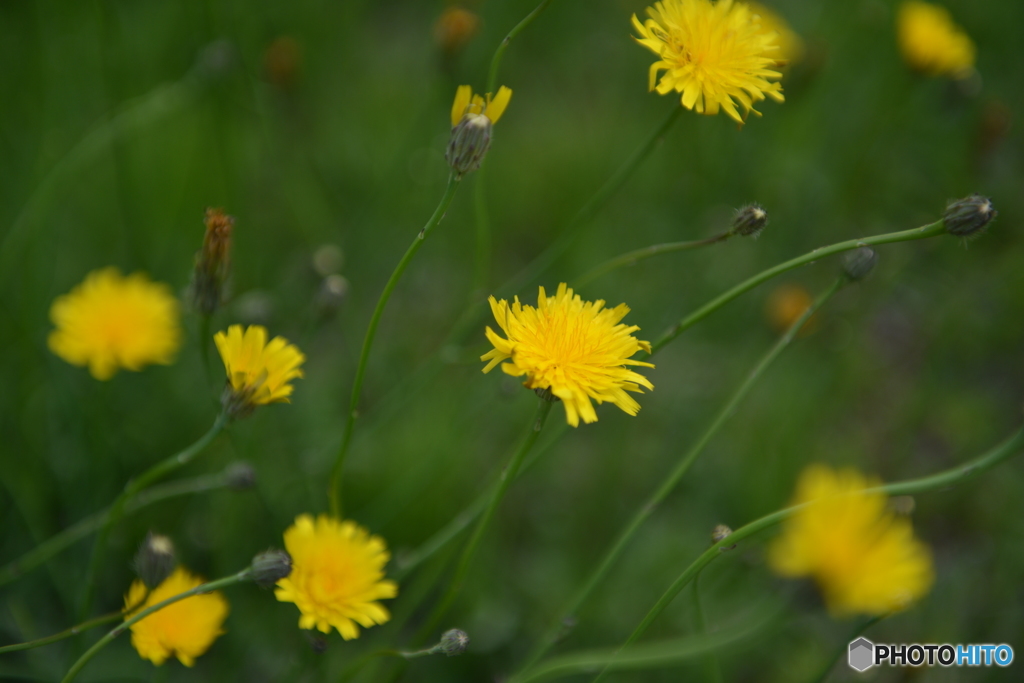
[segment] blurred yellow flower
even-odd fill
[[[800,476],[793,504],[811,503],[787,520],[781,534],[769,549],[768,561],[775,571],[789,577],[813,576],[820,586],[830,611],[835,617],[856,614],[882,615],[903,609],[927,593],[934,580],[931,558],[926,546],[914,538],[910,522],[888,510],[886,494],[867,492],[863,489],[878,485],[852,469],[834,471],[823,465],[811,465]]]
[[[300,368],[306,358],[297,348],[282,337],[276,337],[267,343],[267,329],[258,325],[250,326],[243,332],[241,325],[231,325],[226,333],[218,331],[214,339],[225,366],[228,380],[231,388],[228,399],[236,412],[243,414],[256,406],[277,402],[290,402],[289,398],[293,391],[291,380],[305,376]]]
[[[129,627],[131,631],[131,643],[141,657],[160,665],[173,654],[185,666],[192,667],[196,658],[201,656],[223,632],[222,625],[229,612],[228,602],[219,591],[189,597],[165,607]],[[192,575],[185,569],[179,567],[149,594],[144,603],[130,613],[126,613],[126,618],[142,609],[155,605],[169,598],[192,589],[204,582],[202,578]],[[135,579],[125,597],[125,609],[137,606],[146,595],[147,588],[141,579]]]
[[[367,628],[387,622],[391,614],[376,600],[396,597],[398,590],[397,583],[384,578],[384,567],[390,557],[383,539],[369,534],[367,530],[351,521],[321,515],[314,520],[309,514],[297,516],[294,524],[284,534],[285,547],[292,559],[292,574],[278,582],[275,595],[279,601],[295,603],[301,613],[299,627],[305,629],[316,628],[327,634],[334,626],[346,641],[360,636],[357,624]]]
[[[498,121],[507,107],[513,94],[511,89],[502,85],[493,99],[491,94],[487,93],[485,97],[478,94],[474,94],[470,85],[461,85],[457,89],[451,112],[451,118],[452,126],[457,126],[465,115],[483,115],[493,124]]]
[[[780,333],[787,331],[813,303],[812,295],[803,287],[798,285],[785,284],[777,287],[770,293],[766,301],[765,314],[772,327]],[[811,317],[800,332],[805,333],[814,330],[815,317]]]
[[[503,339],[488,326],[485,333],[494,348],[480,358],[489,362],[482,372],[487,373],[500,363],[504,372],[512,376],[526,376],[525,387],[536,390],[548,390],[564,404],[568,424],[577,427],[581,418],[587,423],[594,423],[598,418],[590,399],[613,403],[629,415],[636,415],[640,406],[627,392],[643,393],[641,387],[654,388],[648,379],[624,366],[655,367],[651,364],[629,359],[638,351],[652,352],[649,342],[637,340],[632,334],[640,328],[619,323],[630,310],[624,303],[612,309],[604,309],[605,301],[585,302],[562,282],[553,297],[547,297],[544,288],[540,287],[537,308],[521,304],[516,296],[511,306],[504,300],[489,299],[494,318],[507,337]]]
[[[451,6],[445,9],[434,25],[434,38],[435,42],[445,54],[451,55],[460,51],[479,31],[480,23],[479,16],[473,12],[458,6]]]
[[[117,268],[110,267],[89,273],[83,282],[55,300],[50,308],[50,317],[56,328],[49,334],[48,345],[52,352],[73,365],[88,366],[92,376],[99,380],[108,380],[121,368],[137,371],[149,363],[170,364],[181,343],[180,306],[167,285],[150,281],[142,272],[123,277]]]
[[[900,5],[897,18],[898,41],[904,58],[911,67],[930,75],[945,75],[957,78],[965,78],[973,73],[975,58],[975,46],[971,38],[956,25],[947,9],[917,0],[907,0]]]
[[[634,39],[660,57],[650,66],[649,88],[663,95],[673,91],[681,93],[682,106],[699,113],[714,115],[722,109],[741,125],[750,112],[760,115],[753,107],[754,103],[769,97],[780,103],[784,100],[778,80],[782,74],[772,69],[780,58],[777,33],[764,31],[759,18],[745,3],[735,3],[731,0],[663,0],[646,9],[650,18],[642,22],[633,14],[632,22],[640,37]],[[742,118],[736,107],[736,101],[745,109]]]
[[[775,34],[779,48],[774,57],[778,66],[784,66],[799,61],[804,52],[804,43],[802,39],[789,25],[782,16],[763,4],[756,2],[748,2],[749,10],[760,19],[761,31],[767,34]]]

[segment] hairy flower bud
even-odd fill
[[[732,235],[749,236],[756,239],[764,229],[768,222],[767,212],[759,205],[755,203],[743,207],[738,210],[735,215],[732,228]]]
[[[849,280],[854,282],[859,281],[868,275],[877,263],[879,257],[876,251],[868,247],[861,247],[843,255],[842,260],[842,270],[844,274]]]
[[[177,565],[177,561],[173,543],[168,537],[154,533],[150,531],[136,553],[133,562],[133,567],[137,575],[150,590],[154,589],[162,583],[174,570]]]
[[[451,136],[445,157],[457,177],[479,169],[490,146],[492,133],[492,121],[484,114],[466,113],[452,130]]]
[[[460,629],[450,629],[443,634],[438,646],[441,652],[448,656],[455,656],[463,653],[468,646],[470,636]]]
[[[994,208],[990,199],[979,194],[973,194],[962,199],[951,202],[947,205],[943,220],[948,233],[961,237],[970,237],[979,234],[998,213]]]
[[[292,570],[292,562],[291,557],[286,551],[278,549],[270,549],[256,555],[253,559],[251,564],[252,576],[255,583],[265,589],[275,585],[279,580],[288,577]]]
[[[717,543],[723,540],[732,534],[733,530],[725,524],[718,524],[713,529],[711,533],[712,542]]]
[[[217,310],[224,299],[225,284],[230,273],[230,256],[232,231],[235,219],[217,208],[207,208],[204,220],[206,227],[202,248],[196,255],[192,281],[189,288],[189,299],[193,307],[203,315],[208,316]]]

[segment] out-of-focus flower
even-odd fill
[[[897,17],[897,28],[899,45],[904,58],[911,67],[929,75],[943,75],[955,78],[965,78],[973,75],[976,49],[973,40],[953,21],[948,9],[918,0],[907,0],[900,5]]]
[[[801,474],[793,504],[809,504],[786,520],[781,534],[769,549],[769,562],[776,572],[789,577],[811,576],[818,582],[831,613],[836,616],[859,614],[882,615],[904,609],[927,593],[934,580],[931,558],[927,547],[915,538],[909,520],[894,515],[888,507],[886,494],[864,490],[877,484],[851,469],[836,471],[821,465],[812,465]]]
[[[785,66],[800,60],[804,53],[805,47],[802,39],[789,25],[782,16],[763,4],[756,2],[748,2],[750,11],[759,17],[762,32],[775,34],[779,48],[775,56],[778,66]]]
[[[785,332],[811,306],[813,300],[809,292],[804,288],[798,285],[780,285],[771,292],[766,302],[765,313],[769,323],[777,332]],[[805,331],[811,331],[814,317],[804,327]]]
[[[283,35],[274,39],[266,49],[263,56],[264,73],[268,81],[282,90],[287,90],[294,86],[298,79],[303,60],[302,48],[298,41],[291,36]]]
[[[473,12],[458,6],[449,6],[442,14],[434,24],[433,33],[435,42],[445,55],[454,55],[461,51],[479,31],[480,25],[480,17]]]
[[[388,610],[376,601],[396,597],[398,590],[397,583],[384,578],[384,568],[390,556],[383,538],[370,535],[367,530],[353,522],[321,515],[314,520],[312,516],[303,514],[296,518],[294,525],[287,529],[284,535],[285,546],[292,559],[291,574],[278,582],[275,595],[279,601],[294,603],[300,611],[299,627],[329,633],[332,627],[337,629],[345,640],[359,637],[359,626],[366,628],[387,622],[390,618]]]
[[[305,376],[300,368],[306,357],[294,346],[281,337],[276,337],[267,343],[267,329],[257,325],[250,326],[243,332],[241,325],[231,325],[226,333],[218,331],[214,339],[225,366],[229,386],[223,399],[226,408],[233,417],[244,417],[257,406],[277,402],[290,402],[289,398],[293,391],[291,380]]]
[[[234,217],[224,214],[221,209],[207,208],[204,221],[206,228],[202,248],[196,255],[192,281],[189,288],[188,298],[194,308],[202,314],[208,316],[217,310],[224,298],[225,285],[230,273],[231,242]]]
[[[52,352],[73,365],[88,366],[92,376],[99,380],[108,380],[121,368],[136,371],[149,364],[170,364],[181,343],[180,306],[167,285],[150,281],[143,272],[123,277],[115,267],[90,272],[83,282],[55,300],[50,308],[50,317],[56,328],[49,336],[48,345]]]
[[[664,95],[674,91],[681,94],[681,105],[702,114],[715,115],[721,109],[741,125],[750,112],[760,115],[752,106],[767,96],[778,102],[785,101],[778,80],[783,75],[774,69],[781,58],[777,32],[764,30],[760,19],[746,4],[725,0],[714,3],[709,0],[664,0],[647,9],[648,19],[642,22],[633,14],[632,22],[640,37],[634,39],[660,57],[650,66],[648,88]],[[745,111],[741,117],[736,107],[737,101]]]
[[[222,625],[229,612],[228,602],[219,591],[191,596],[170,605],[148,616],[129,627],[131,631],[131,643],[141,657],[160,665],[173,654],[185,666],[191,667],[197,657],[201,656],[223,632]],[[125,599],[126,608],[139,607],[126,615],[126,619],[142,609],[147,608],[202,584],[204,580],[179,567],[145,598],[145,602],[139,605],[148,591],[142,580],[134,580]]]
[[[630,309],[624,304],[605,310],[605,301],[585,302],[562,282],[553,297],[547,297],[543,287],[539,289],[538,307],[522,305],[516,296],[512,305],[505,300],[488,299],[495,319],[507,338],[503,338],[487,326],[486,335],[494,348],[480,358],[488,363],[483,372],[490,372],[498,363],[507,375],[527,377],[523,385],[533,390],[548,391],[564,403],[568,425],[577,427],[581,417],[585,423],[596,422],[597,416],[591,401],[613,403],[629,415],[636,415],[640,407],[628,392],[643,393],[641,388],[654,389],[649,379],[627,368],[631,366],[655,367],[649,363],[629,359],[639,351],[652,352],[649,342],[639,340],[631,334],[640,328],[620,323]]]

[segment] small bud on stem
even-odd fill
[[[748,236],[756,239],[767,225],[768,221],[767,212],[759,205],[755,203],[743,207],[738,210],[735,215],[731,232],[732,235]]]
[[[491,144],[492,128],[492,121],[484,114],[466,113],[452,130],[450,140],[445,157],[455,174],[460,178],[467,173],[479,169]]]
[[[270,549],[256,555],[252,561],[251,568],[253,580],[260,586],[264,588],[273,587],[279,580],[288,577],[292,570],[292,561],[290,555],[282,549]]]
[[[150,590],[154,589],[162,583],[174,570],[177,565],[177,561],[173,542],[167,537],[150,531],[140,546],[133,560],[133,566],[137,575]]]
[[[960,237],[971,237],[981,233],[991,220],[997,217],[998,213],[994,208],[990,199],[979,194],[974,194],[948,204],[943,218],[947,232]]]
[[[877,263],[879,257],[876,251],[868,247],[862,247],[855,250],[845,253],[842,258],[842,270],[845,276],[852,282],[856,282],[861,280],[871,272]]]

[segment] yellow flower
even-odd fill
[[[52,352],[73,365],[88,366],[93,377],[100,380],[110,379],[120,368],[137,371],[149,363],[170,364],[181,343],[180,310],[178,302],[167,285],[153,282],[142,272],[123,277],[115,267],[90,272],[83,282],[55,300],[50,308],[50,317],[56,328],[49,336],[48,345]]]
[[[930,75],[946,75],[956,78],[962,78],[972,75],[975,59],[975,44],[953,21],[949,12],[945,8],[916,0],[907,0],[900,5],[897,18],[898,41],[904,58],[911,67]]]
[[[512,96],[512,90],[505,86],[501,86],[494,97],[488,92],[485,97],[478,94],[473,94],[471,86],[467,85],[460,85],[457,89],[451,112],[452,127],[457,126],[464,116],[468,114],[486,116],[492,124],[497,122],[505,110]]]
[[[132,644],[142,658],[160,665],[173,654],[185,666],[192,667],[196,658],[201,656],[223,632],[222,625],[229,612],[228,602],[219,591],[189,597],[166,607],[130,626]],[[202,584],[204,580],[179,567],[145,598],[145,603],[126,615],[126,619],[141,609],[149,607]],[[125,599],[125,609],[137,606],[146,594],[146,585],[138,579],[133,582]]]
[[[564,404],[568,425],[578,427],[580,417],[588,424],[598,420],[591,399],[615,404],[629,415],[636,415],[641,406],[626,392],[642,392],[641,386],[653,390],[653,385],[644,377],[624,366],[655,367],[649,363],[629,359],[639,350],[651,352],[650,342],[640,341],[631,335],[640,328],[619,323],[630,310],[624,303],[612,309],[603,309],[605,301],[585,302],[562,282],[553,297],[547,297],[544,288],[540,288],[537,308],[521,304],[517,296],[511,306],[504,300],[489,299],[493,315],[507,338],[502,338],[488,326],[485,335],[495,348],[480,357],[489,363],[482,371],[486,373],[503,361],[502,370],[512,376],[526,376],[525,387],[537,390],[548,390]]]
[[[859,614],[883,615],[905,608],[928,592],[934,579],[930,554],[926,546],[914,538],[910,522],[887,509],[887,496],[883,493],[871,493],[863,490],[877,484],[851,469],[836,472],[822,465],[812,465],[805,470],[798,483],[794,504],[812,503],[788,519],[781,534],[770,548],[768,559],[775,571],[789,577],[813,576],[821,588],[830,611],[836,616]]]
[[[764,5],[757,2],[749,2],[748,5],[751,12],[759,18],[762,33],[777,35],[776,41],[779,47],[777,53],[773,56],[780,67],[799,61],[804,52],[804,43],[800,36],[794,32],[782,16]]]
[[[290,402],[289,398],[293,391],[291,380],[305,376],[300,368],[306,357],[294,346],[279,336],[267,343],[267,329],[258,325],[250,326],[243,332],[241,325],[231,325],[226,333],[218,331],[214,339],[225,366],[230,389],[224,398],[237,413],[243,414],[257,406],[277,402]]]
[[[646,9],[650,18],[643,23],[633,14],[632,22],[640,37],[634,39],[661,58],[650,66],[649,88],[663,95],[673,91],[681,93],[682,106],[699,113],[714,115],[722,109],[741,125],[749,112],[761,115],[752,108],[754,103],[770,97],[780,103],[784,100],[779,82],[770,82],[781,78],[781,73],[772,69],[780,58],[777,34],[763,30],[760,19],[746,4],[723,0],[713,4],[710,0],[663,0]],[[743,117],[737,111],[736,100],[745,108]]]
[[[767,298],[765,306],[765,315],[772,327],[780,333],[787,331],[812,305],[813,299],[810,293],[800,285],[783,284],[776,287]],[[807,334],[815,330],[817,320],[817,316],[812,316],[801,330],[801,334]]]
[[[275,595],[279,601],[295,603],[301,613],[299,628],[307,629],[316,628],[327,634],[334,626],[347,641],[360,635],[357,623],[366,628],[389,621],[391,614],[376,600],[396,597],[398,589],[397,584],[384,578],[384,567],[390,557],[383,539],[369,534],[367,530],[351,521],[321,515],[315,520],[308,514],[297,516],[294,524],[284,534],[285,546],[292,559],[292,574],[278,582]]]

